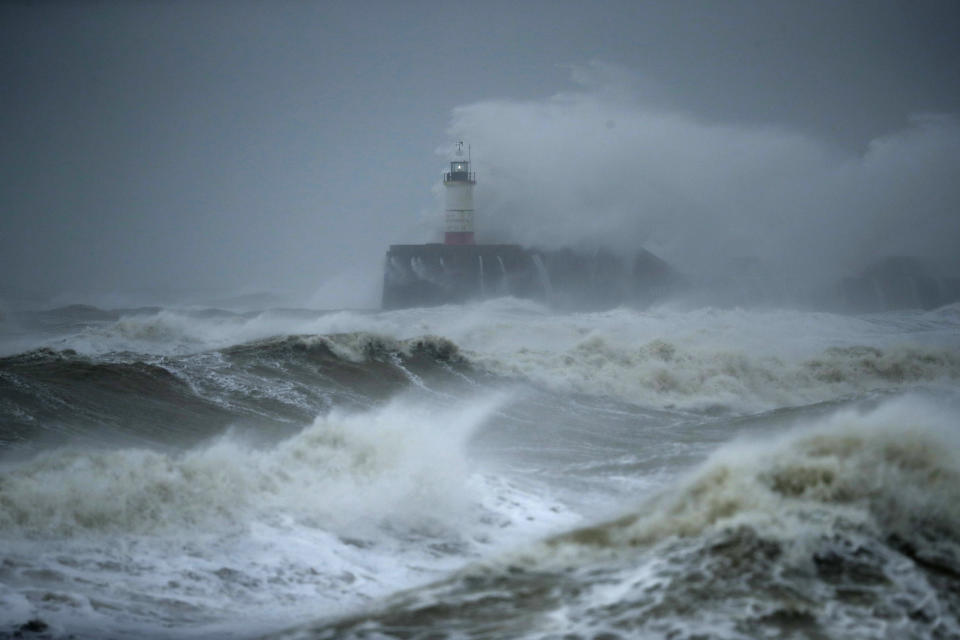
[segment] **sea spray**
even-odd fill
[[[952,408],[923,396],[908,396],[884,402],[872,410],[843,409],[818,423],[801,426],[781,435],[750,441],[735,441],[718,449],[701,467],[640,511],[617,521],[557,538],[554,542],[614,548],[648,545],[671,536],[694,537],[713,527],[748,525],[793,536],[808,515],[819,526],[833,526],[823,518],[835,508],[837,521],[871,528],[878,536],[913,537],[920,529],[942,533],[951,544],[960,543],[960,434]]]
[[[786,637],[953,638],[960,632],[960,462],[960,437],[951,403],[920,396],[890,400],[871,410],[841,410],[783,434],[725,446],[698,468],[617,520],[572,531],[467,568],[438,583],[391,598],[369,611],[277,634],[275,638],[334,638],[415,637],[431,628],[457,638],[629,637],[726,638]]]
[[[271,445],[255,444],[234,431],[178,454],[145,449],[61,447],[0,467],[0,537],[5,551],[0,594],[0,634],[38,616],[67,634],[83,637],[165,636],[164,619],[195,627],[200,637],[230,637],[327,611],[336,611],[439,577],[462,563],[537,532],[545,533],[576,522],[577,516],[501,478],[487,474],[466,453],[467,442],[511,399],[509,394],[492,393],[457,399],[442,408],[418,395],[403,394],[368,411],[332,410],[295,435]]]
[[[6,463],[0,482],[0,529],[7,532],[19,530],[33,535],[70,536],[86,530],[145,534],[176,530],[219,528],[258,519],[290,517],[325,529],[373,518],[442,526],[445,518],[469,502],[463,491],[471,470],[463,451],[467,438],[506,400],[502,395],[469,401],[445,409],[422,406],[402,396],[373,411],[358,414],[335,409],[295,435],[269,448],[257,448],[228,433],[209,444],[176,454],[140,449],[94,450],[67,448],[44,452],[23,463]]]
[[[883,349],[865,346],[831,347],[806,359],[796,360],[743,350],[703,346],[659,339],[637,345],[626,345],[605,336],[591,335],[564,351],[523,349],[515,353],[491,355],[467,352],[474,363],[500,375],[522,377],[554,391],[608,396],[643,406],[714,412],[751,413],[786,406],[796,406],[837,399],[869,391],[902,387],[939,380],[954,381],[960,378],[960,347],[942,348],[900,345]]]

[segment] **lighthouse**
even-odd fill
[[[517,244],[490,243],[477,244],[474,235],[474,214],[473,191],[477,177],[471,170],[470,150],[459,141],[451,151],[449,167],[443,170],[445,242],[390,245],[384,263],[382,309],[394,309],[464,303],[501,296],[533,299],[569,308],[600,309],[630,303],[648,303],[684,281],[670,266],[646,250],[639,249],[631,260],[615,252],[598,249],[587,253],[568,248],[547,250],[523,247]]]
[[[464,158],[463,149],[463,141],[457,143],[453,159],[450,163],[450,170],[444,174],[445,198],[445,245],[471,245],[475,244],[473,218],[474,214],[473,199],[473,187],[476,183],[475,174],[470,171],[470,157]]]

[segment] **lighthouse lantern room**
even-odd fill
[[[470,171],[470,157],[464,158],[463,149],[463,141],[457,143],[453,159],[450,163],[450,170],[444,174],[445,198],[445,245],[474,245],[473,206],[473,187],[476,183],[475,174]]]

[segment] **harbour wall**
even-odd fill
[[[933,309],[960,301],[960,277],[946,276],[927,266],[918,258],[906,256],[889,256],[871,265],[857,276],[845,278],[840,283],[840,294],[848,309],[858,312],[875,312],[898,309]]]
[[[387,252],[384,273],[382,308],[389,309],[447,304],[494,297],[509,296],[539,300],[558,308],[579,309],[609,308],[623,304],[646,305],[667,294],[680,280],[680,276],[670,265],[651,253],[642,249],[627,257],[607,251],[544,250],[509,244],[461,245],[420,244],[416,245],[392,245]]]

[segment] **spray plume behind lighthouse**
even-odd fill
[[[457,143],[453,158],[450,163],[449,171],[445,173],[443,181],[445,189],[445,245],[471,245],[475,243],[474,236],[474,224],[473,187],[476,183],[475,174],[470,171],[470,161],[469,154],[465,159],[463,153],[463,141]]]

